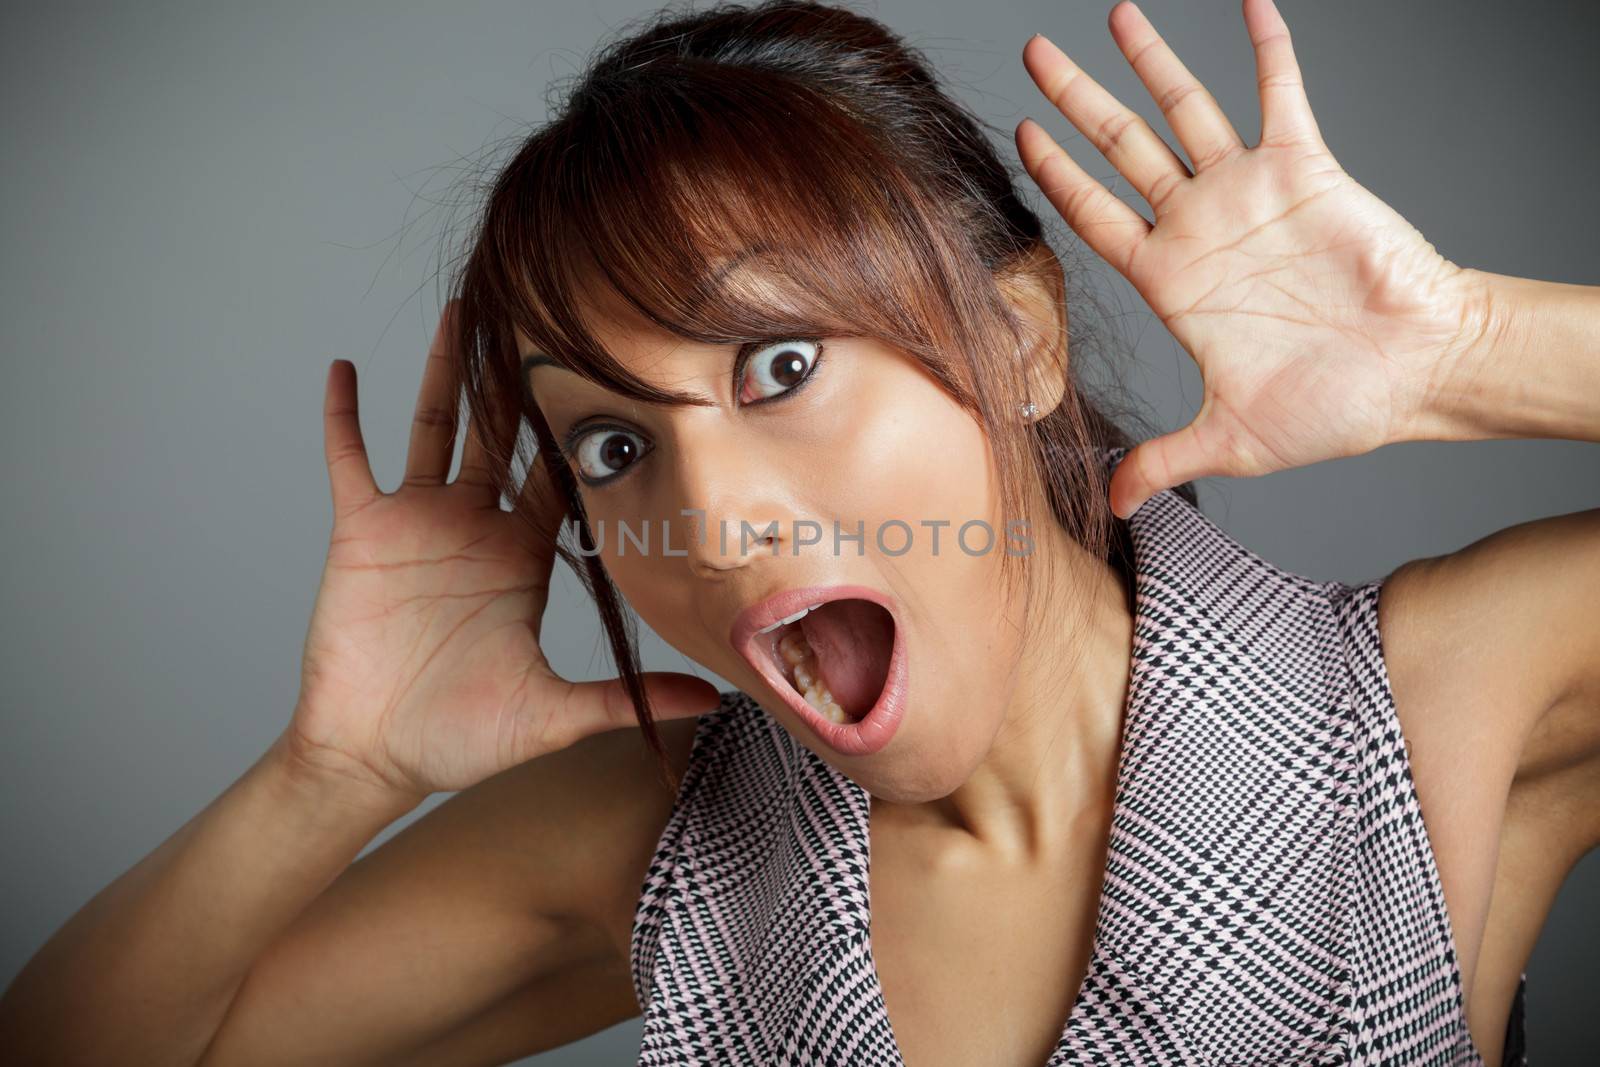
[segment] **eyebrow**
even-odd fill
[[[742,250],[716,269],[712,274],[707,284],[708,289],[715,290],[733,269],[752,256],[769,250],[769,246],[764,243]],[[533,353],[522,358],[522,371],[525,379],[535,369],[542,366],[553,366],[566,370],[572,370],[551,356],[541,353]]]

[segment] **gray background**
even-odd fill
[[[365,431],[380,485],[398,484],[422,358],[439,307],[439,242],[470,206],[461,183],[496,145],[544,119],[547,82],[574,72],[597,41],[653,5],[641,2],[531,3],[463,3],[9,5],[0,19],[0,324],[4,363],[0,426],[9,475],[0,521],[4,746],[0,751],[0,979],[7,982],[58,925],[240,775],[284,725],[298,686],[298,660],[331,522],[319,421],[324,375],[335,356],[358,364]],[[1463,266],[1576,283],[1600,284],[1595,203],[1599,20],[1591,3],[1282,2],[1325,138],[1345,167]],[[1254,480],[1202,482],[1202,505],[1225,529],[1272,561],[1318,579],[1367,580],[1413,557],[1447,552],[1510,524],[1600,503],[1600,457],[1594,445],[1550,440],[1407,444]],[[1029,33],[1043,30],[1121,98],[1166,129],[1105,28],[1110,2],[885,2],[864,6],[922,47],[1003,138],[1026,113],[1044,122],[1090,171],[1109,180],[1115,172],[1036,92],[1018,58]],[[1539,1064],[1578,1063],[1595,1002],[1600,856],[1591,854],[1568,882],[1529,965],[1530,1047]],[[1144,9],[1253,144],[1260,130],[1251,54],[1236,0],[1148,0]],[[1137,357],[1126,376],[1164,429],[1187,422],[1201,397],[1195,368],[1129,287],[1099,267]],[[570,580],[558,586],[551,658],[560,670],[593,677],[606,669],[591,612]],[[627,1062],[640,1036],[638,1019],[535,1060],[546,1065]],[[647,666],[691,667],[657,641]]]

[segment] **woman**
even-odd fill
[[[1187,478],[1263,474],[1409,440],[1536,436],[1600,440],[1600,304],[1593,290],[1460,269],[1343,172],[1319,140],[1283,22],[1269,0],[1244,2],[1262,90],[1262,141],[1250,149],[1131,2],[1111,9],[1111,33],[1160,105],[1194,168],[1042,37],[1022,52],[1035,82],[1152,205],[1153,225],[1092,180],[1031,121],[1016,130],[1021,161],[1072,230],[1131,281],[1199,364],[1207,392],[1189,427],[1136,445],[1084,390],[1067,327],[1066,275],[978,125],[939,90],[918,57],[875,22],[836,8],[782,2],[663,20],[610,47],[498,180],[424,371],[403,487],[386,495],[373,482],[358,424],[353,366],[333,364],[324,409],[335,526],[292,719],[277,742],[235,785],[77,914],[36,955],[0,1003],[7,1050],[21,1061],[498,1063],[568,1042],[644,1011],[643,1063],[1511,1063],[1520,1059],[1521,968],[1563,875],[1600,837],[1600,512],[1530,522],[1360,586],[1309,580],[1256,558],[1198,513]],[[589,582],[623,676],[579,685],[555,677],[538,648],[548,577],[558,552]],[[639,670],[621,600],[678,648],[738,688]],[[378,831],[437,789],[462,791],[358,863],[349,862]],[[459,475],[448,482],[461,386],[472,415]],[[525,483],[514,476],[524,419],[539,450]]]

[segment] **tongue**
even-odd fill
[[[799,623],[807,643],[815,654],[822,679],[837,704],[854,718],[859,718],[872,708],[882,691],[886,679],[894,638],[894,623],[889,613],[878,604],[863,599],[846,599],[827,602],[805,615]]]

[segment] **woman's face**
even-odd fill
[[[651,384],[708,398],[711,406],[657,407],[630,401],[551,364],[530,371],[530,387],[557,440],[565,442],[606,570],[640,617],[675,648],[752,696],[795,737],[878,797],[908,803],[943,797],[963,782],[988,751],[1009,703],[1021,641],[1023,598],[1004,604],[998,579],[1004,550],[1026,551],[1025,532],[1008,537],[987,439],[978,424],[911,357],[866,338],[776,339],[753,346],[736,381],[736,345],[696,345],[648,327],[614,302],[590,319],[611,355]],[[795,706],[799,693],[782,694],[783,676],[761,669],[729,641],[739,613],[783,590],[827,585],[866,586],[893,607],[893,636],[904,656],[903,716],[888,743],[867,755],[830,744]],[[865,640],[851,643],[854,653],[882,660],[887,650]],[[869,694],[854,710],[866,710],[882,686],[882,662]],[[968,528],[964,550],[955,535],[974,518],[989,525]],[[778,524],[771,542],[760,537],[773,520]],[[639,534],[648,529],[648,550],[640,551]]]

